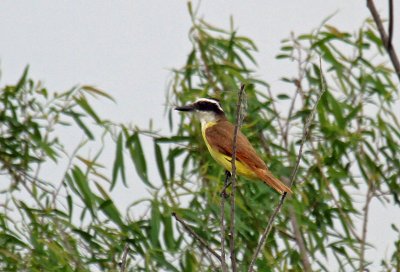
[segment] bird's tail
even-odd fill
[[[291,193],[292,193],[292,190],[281,181],[277,178],[267,169],[257,169],[257,171],[256,172],[260,179],[277,191],[279,194],[283,194],[284,192]]]

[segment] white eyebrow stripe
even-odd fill
[[[218,106],[219,110],[222,110],[220,111],[224,112],[220,105],[217,101],[211,99],[205,98],[200,98],[198,99],[197,99],[195,103],[200,102],[209,102],[214,104]]]

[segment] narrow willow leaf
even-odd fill
[[[178,248],[176,248],[176,244],[174,239],[174,235],[172,223],[172,218],[169,213],[164,213],[162,217],[163,224],[164,228],[164,234],[163,232],[164,240],[167,250],[174,251]]]
[[[14,92],[19,92],[21,88],[25,85],[26,82],[29,69],[29,66],[26,66],[24,70],[23,74],[16,85],[15,86],[14,90],[16,91]]]
[[[189,141],[192,138],[188,136],[172,136],[170,137],[161,137],[155,138],[155,142],[158,143],[176,143]]]
[[[99,198],[99,205],[100,203],[99,209],[113,222],[121,228],[125,228],[125,225],[122,220],[121,215],[117,208],[114,204],[112,200],[110,199],[103,200]]]
[[[336,120],[338,123],[340,129],[344,129],[345,128],[345,124],[342,111],[343,109],[343,108],[333,95],[332,96],[329,92],[325,92],[326,94],[326,98],[328,102],[329,103]]]
[[[100,118],[98,116],[91,106],[90,105],[87,100],[83,95],[82,95],[78,97],[74,97],[75,102],[88,114],[98,123],[100,124],[101,122]]]
[[[76,184],[82,200],[85,204],[86,208],[88,208],[92,215],[94,215],[94,199],[92,191],[90,189],[88,182],[89,182],[87,178],[81,170],[81,169],[76,166],[72,169],[73,180],[75,184]]]
[[[94,140],[94,137],[92,133],[89,128],[85,125],[83,121],[80,119],[79,114],[76,113],[72,111],[68,114],[73,118],[76,123],[83,131],[90,140]]]
[[[131,158],[136,169],[137,173],[144,183],[148,186],[152,188],[154,188],[154,187],[150,182],[148,179],[147,172],[147,167],[145,158],[141,143],[139,137],[138,132],[135,132],[134,134],[130,136],[127,142],[127,143]]]
[[[170,149],[169,152],[169,153],[167,158],[169,163],[169,178],[170,180],[174,180],[175,174],[175,156],[170,156],[172,152],[171,151]],[[175,150],[177,149],[172,149]]]
[[[50,159],[51,159],[55,162],[57,162],[57,159],[58,155],[56,151],[54,149],[52,144],[41,140],[37,142],[37,143],[40,147]]]
[[[113,168],[112,178],[111,189],[112,190],[116,184],[119,173],[120,174],[124,185],[127,186],[126,181],[123,151],[123,136],[122,132],[121,132],[118,137],[116,147],[116,153]]]
[[[68,212],[69,220],[71,220],[73,215],[73,201],[71,195],[68,194],[67,197]]]
[[[281,100],[286,100],[291,98],[286,94],[280,94],[276,97]]]
[[[24,248],[28,248],[28,244],[27,244],[21,240],[16,236],[5,233],[0,233],[0,240],[2,245],[7,244],[12,244],[12,245]]]
[[[161,215],[159,209],[159,203],[154,201],[153,200],[151,210],[150,229],[150,238],[151,242],[154,247],[159,247],[159,236],[161,220]]]
[[[155,142],[154,143],[154,147],[155,151],[156,161],[159,173],[162,180],[165,183],[167,179],[166,173],[165,171],[164,162],[161,149],[159,145]]]
[[[115,102],[114,98],[112,96],[105,92],[99,89],[89,85],[83,85],[81,88],[81,89],[93,94],[105,97]]]

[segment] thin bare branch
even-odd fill
[[[302,235],[300,229],[296,216],[295,212],[292,206],[291,207],[290,205],[289,210],[290,219],[296,243],[298,245],[299,249],[300,256],[304,271],[307,272],[311,272],[312,270],[310,262],[307,254],[308,252]]]
[[[184,228],[192,237],[199,241],[201,245],[205,248],[221,262],[222,262],[221,256],[210,247],[195,231],[187,224],[174,212],[173,211],[172,215]]]
[[[221,220],[220,224],[221,240],[221,269],[223,272],[227,272],[228,268],[226,264],[225,253],[225,201],[227,197],[227,195],[226,190],[229,184],[229,180],[231,176],[229,171],[226,171],[225,174],[224,186],[222,191],[221,194],[221,203],[220,207],[221,211],[220,210],[221,216],[220,214]]]
[[[392,48],[393,29],[393,22],[394,18],[393,11],[393,0],[389,0],[389,20],[388,35],[389,33],[388,42],[388,49],[391,50]]]
[[[252,272],[254,267],[255,262],[265,241],[269,234],[271,229],[272,229],[272,223],[279,212],[281,208],[286,197],[287,193],[285,192],[282,196],[278,205],[275,209],[274,212],[270,218],[270,219],[268,222],[267,226],[264,231],[258,244],[255,252],[253,255],[251,262],[249,266],[248,272]]]
[[[234,242],[235,238],[235,203],[236,181],[236,160],[237,140],[237,136],[241,122],[241,110],[242,102],[245,86],[244,84],[241,84],[240,90],[238,95],[238,99],[236,117],[236,122],[234,132],[233,141],[231,167],[232,165],[231,178],[232,193],[231,200],[231,211],[230,232],[229,230],[230,238],[230,256],[232,268],[232,271],[235,272],[237,271],[236,257],[235,252],[235,246]]]
[[[391,42],[391,36],[389,40],[389,37],[387,35],[383,25],[382,21],[378,12],[376,8],[373,0],[367,0],[367,6],[369,9],[376,24],[385,48],[386,49],[388,53],[395,70],[396,73],[400,81],[400,63],[395,50],[393,46],[390,46]],[[390,30],[390,25],[389,28]]]
[[[290,187],[292,187],[299,168],[300,162],[302,157],[303,147],[308,136],[310,131],[310,127],[316,111],[319,102],[326,89],[325,81],[322,73],[321,64],[321,59],[320,62],[321,91],[307,120],[303,130],[303,134],[296,162],[295,167],[291,175],[290,180]],[[255,262],[260,251],[266,239],[267,239],[272,228],[272,224],[280,210],[287,196],[287,191],[282,196],[278,204],[268,222],[266,229],[265,229],[257,246],[255,253],[254,253],[249,267],[248,272],[253,272]]]
[[[119,268],[120,266],[120,271],[123,272],[125,272],[127,260],[127,256],[129,252],[130,248],[129,249],[129,245],[127,242],[124,247],[123,253],[121,258],[119,262],[118,263]]]
[[[374,195],[373,188],[372,190],[372,185],[368,185],[368,190],[366,196],[366,202],[363,209],[364,210],[364,214],[363,225],[361,241],[360,260],[360,266],[359,271],[361,272],[365,271],[365,255],[366,239],[367,233],[368,221],[369,209],[370,203]]]
[[[301,260],[303,265],[304,271],[308,272],[312,271],[311,268],[310,262],[307,255],[308,252],[302,235],[297,220],[295,213],[292,207],[289,208],[290,215],[290,219],[293,230],[294,237],[293,237],[295,241],[298,246],[300,253]],[[280,117],[276,107],[275,102],[272,98],[272,93],[268,87],[268,93],[272,100],[272,106],[274,110],[278,116],[277,117],[278,122],[281,132],[285,149],[287,150],[289,149],[288,140],[290,120],[291,118],[297,96],[301,89],[301,79],[298,79],[297,81],[295,94],[292,99],[286,124],[286,130],[280,121]],[[300,78],[303,76],[300,72],[299,76]],[[299,64],[299,69],[301,69],[301,64]],[[260,138],[263,139],[263,137]]]

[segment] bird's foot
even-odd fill
[[[226,189],[231,185],[231,181],[230,180],[231,174],[230,172],[226,170],[225,173],[225,177],[226,175],[224,182],[224,186],[220,194],[221,197],[228,198],[229,194],[227,194]]]

